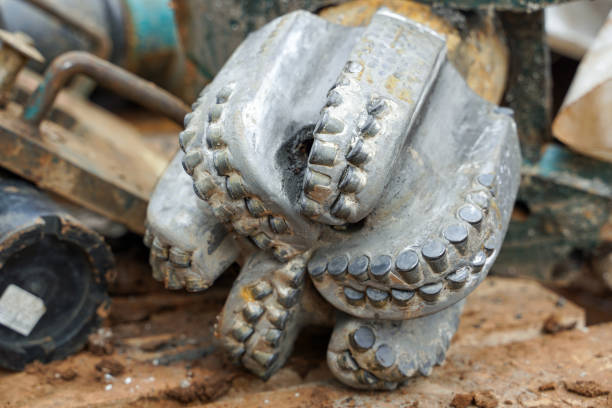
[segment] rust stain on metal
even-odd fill
[[[246,302],[249,302],[254,301],[254,298],[250,288],[246,286],[241,289],[240,294],[241,298]]]
[[[85,75],[92,79],[102,86],[116,93],[121,96],[157,113],[161,113],[182,125],[184,116],[189,112],[189,108],[180,100],[168,92],[163,90],[152,83],[108,62],[85,52],[73,51],[64,54],[56,58],[46,70],[43,81],[31,97],[24,110],[23,119],[35,126],[39,125],[46,116],[59,92],[70,79],[79,74]]]
[[[320,12],[320,16],[331,22],[351,26],[359,26],[368,24],[375,12],[382,7],[386,7],[395,12],[429,27],[445,37],[447,41],[448,58],[462,75],[472,90],[485,99],[493,103],[498,103],[503,95],[506,83],[509,52],[501,34],[497,28],[497,22],[494,16],[483,16],[477,24],[469,27],[467,31],[461,31],[439,15],[428,5],[407,0],[356,0],[325,8]],[[390,87],[394,87],[391,77],[388,81]]]
[[[387,79],[384,85],[387,90],[400,99],[409,102],[413,102],[409,91],[406,87],[402,86],[402,81],[395,77],[396,76],[390,75]]]
[[[317,200],[324,200],[332,194],[331,188],[319,185],[315,185],[313,190],[309,192],[309,196]]]
[[[50,120],[44,121],[39,130],[21,121],[22,107],[16,103],[9,103],[0,115],[0,166],[5,168],[33,182],[40,187],[58,194],[73,202],[125,225],[132,231],[140,233],[144,232],[144,222],[147,202],[157,179],[167,164],[167,158],[151,150],[137,131],[125,122],[86,101],[64,92],[60,92],[50,114]],[[17,93],[28,95],[35,89],[39,82],[35,75],[23,70],[16,82]]]
[[[105,319],[110,315],[111,309],[111,304],[110,300],[105,300],[96,310],[96,314],[99,318],[104,320]]]
[[[2,43],[0,50],[0,106],[4,107],[10,99],[10,94],[15,81],[20,71],[30,59],[40,62],[45,61],[42,56],[32,45],[32,39],[23,33],[11,33],[0,29],[0,40]]]

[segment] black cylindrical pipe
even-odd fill
[[[107,283],[113,278],[114,268],[112,253],[101,236],[85,227],[64,211],[47,196],[26,182],[20,180],[1,178],[0,183],[0,367],[15,370],[22,370],[27,363],[36,360],[46,362],[65,357],[79,350],[85,343],[89,334],[98,327],[109,311],[110,303],[107,293]]]

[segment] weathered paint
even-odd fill
[[[522,156],[530,163],[537,163],[544,145],[552,140],[550,133],[550,129],[552,102],[552,86],[549,49],[545,41],[544,20],[543,10],[530,14],[514,12],[504,12],[499,14],[510,50],[510,56],[509,78],[503,104],[513,109],[520,139]]]
[[[134,232],[143,233],[147,202],[157,179],[167,164],[167,159],[151,150],[136,130],[116,117],[85,101],[65,92],[60,92],[47,120],[43,121],[39,129],[26,123],[21,119],[22,107],[11,102],[5,110],[0,111],[0,166],[34,183],[43,189],[51,191],[77,204],[125,225]],[[23,71],[17,81],[17,95],[30,94],[38,84],[38,80]]]
[[[545,150],[539,162],[534,165],[527,163],[522,167],[522,181],[517,200],[517,210],[511,222],[505,242],[495,267],[495,272],[507,275],[526,275],[548,281],[570,281],[578,277],[567,276],[571,271],[571,267],[586,261],[590,253],[606,240],[605,232],[612,224],[612,164],[599,161],[577,154],[559,145],[551,144]]]
[[[135,57],[145,57],[151,54],[174,52],[178,49],[178,36],[173,8],[169,7],[169,0],[124,0],[130,20],[133,42],[131,51],[135,53]]]
[[[59,92],[69,80],[80,74],[86,76],[102,86],[128,99],[159,114],[165,115],[179,124],[183,124],[183,119],[190,109],[180,100],[152,83],[144,80],[113,64],[85,52],[73,51],[58,56],[47,69],[42,82],[31,96],[25,108],[23,118],[33,125],[38,125],[46,116]]]

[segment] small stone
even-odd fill
[[[605,388],[597,382],[593,381],[588,381],[581,380],[573,382],[565,382],[564,384],[566,389],[570,392],[583,396],[591,398],[597,397],[610,394],[610,390]]]
[[[482,408],[496,408],[498,405],[498,401],[494,394],[490,391],[478,391],[473,393],[474,397],[474,403],[477,407]]]
[[[465,408],[469,407],[472,403],[474,398],[472,393],[459,393],[455,394],[450,404],[451,407],[458,408]]]
[[[96,370],[104,374],[109,374],[115,377],[122,375],[125,371],[124,365],[115,360],[111,359],[103,359],[95,365]]]
[[[547,391],[551,391],[556,389],[556,385],[554,382],[550,382],[541,385],[538,387],[538,391],[542,392]]]

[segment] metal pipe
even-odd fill
[[[76,75],[82,74],[92,79],[102,86],[129,100],[155,112],[160,113],[181,125],[185,115],[189,112],[189,108],[179,99],[150,82],[143,79],[113,64],[86,52],[78,51],[64,53],[55,59],[46,70],[43,81],[29,98],[23,113],[23,119],[32,125],[38,127],[49,111],[57,95],[67,82]]]
[[[89,38],[96,45],[94,54],[104,59],[108,59],[112,51],[112,42],[106,33],[95,23],[85,16],[81,15],[75,16],[53,3],[47,0],[26,0],[32,5],[52,16]]]
[[[28,36],[22,33],[10,33],[0,29],[0,40],[3,44],[0,48],[0,61],[3,61],[0,65],[0,107],[4,107],[10,98],[11,91],[18,74],[28,61],[30,59],[40,62],[45,61],[42,56],[32,45],[32,39]]]

